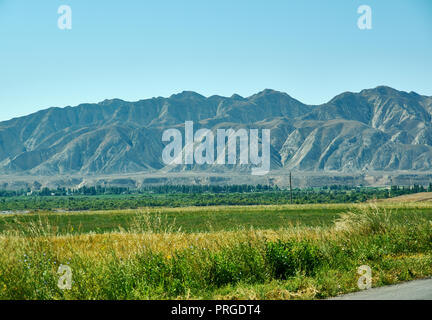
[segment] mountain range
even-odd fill
[[[432,171],[432,97],[400,91],[383,86],[355,93],[346,92],[321,105],[306,105],[285,93],[268,89],[246,98],[236,95],[229,97],[216,96],[206,97],[194,92],[187,91],[164,98],[160,97],[132,102],[115,99],[93,104],[82,104],[76,107],[52,108],[0,123],[0,174],[41,175],[51,176],[69,174],[94,175],[143,172],[189,171],[220,172],[226,170],[218,166],[181,166],[165,167],[162,160],[162,151],[166,144],[161,139],[163,131],[169,128],[183,129],[185,121],[194,121],[196,128],[271,129],[271,169],[283,170],[344,173],[371,171]],[[241,165],[226,169],[240,171],[244,169]]]

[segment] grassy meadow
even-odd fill
[[[373,204],[322,204],[258,206],[229,206],[174,208],[146,208],[130,210],[13,214],[0,216],[0,299],[321,299],[357,290],[357,268],[363,264],[372,268],[373,287],[432,276],[432,203],[425,202],[405,203],[384,202]],[[58,265],[68,265],[72,271],[71,289],[62,290],[58,287]]]

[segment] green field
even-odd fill
[[[17,214],[0,216],[0,233],[13,230],[25,229],[25,225],[37,222],[42,219],[45,223],[56,227],[58,234],[79,234],[93,232],[99,233],[114,232],[130,228],[140,214],[148,214],[152,220],[160,220],[160,224],[173,231],[180,231],[188,233],[218,231],[229,231],[252,228],[261,230],[270,229],[276,230],[295,226],[316,227],[332,225],[336,219],[340,217],[340,214],[356,206],[348,204],[320,204],[315,205],[245,206],[226,206],[174,208],[147,208],[132,210],[93,211],[56,213],[48,212],[40,212],[28,214]],[[393,209],[399,214],[419,214],[424,217],[432,220],[432,211],[428,206],[414,205],[387,205],[388,209]]]
[[[276,229],[288,227],[298,224],[306,226],[318,226],[331,224],[347,207],[346,205],[316,206],[311,205],[299,206],[292,206],[286,205],[282,206],[218,207],[209,207],[197,208],[193,207],[183,208],[152,208],[136,210],[96,211],[64,213],[52,213],[18,214],[0,217],[0,232],[17,229],[19,226],[38,221],[41,217],[51,225],[57,226],[59,234],[95,232],[99,233],[120,231],[120,228],[127,229],[133,224],[136,217],[141,213],[150,213],[153,219],[158,219],[173,230],[180,230],[189,233],[193,232],[226,231],[248,228],[265,229]]]
[[[374,287],[432,275],[432,203],[396,203],[388,202],[376,204],[318,204],[296,205],[189,207],[171,208],[166,207],[102,211],[66,212],[35,212],[0,216],[0,299],[269,299],[319,299],[357,290],[357,267],[366,263],[372,268]],[[60,264],[71,266],[73,273],[73,283],[70,290],[59,290],[57,270]]]

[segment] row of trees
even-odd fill
[[[79,195],[57,196],[0,197],[0,211],[29,210],[52,210],[56,209],[73,210],[101,210],[134,208],[153,206],[166,206],[170,207],[224,205],[258,205],[287,204],[291,203],[291,194],[289,190],[282,190],[268,189],[257,192],[248,191],[242,192],[210,192],[205,189],[184,188],[180,187],[166,190],[152,189],[140,193],[126,189],[115,189],[116,194],[106,195],[104,189],[93,189],[89,188],[72,191]],[[427,190],[419,187],[399,187],[395,186],[390,189],[378,188],[356,188],[347,190],[341,189],[294,189],[292,193],[292,203],[296,204],[317,203],[351,203],[362,202],[372,199],[380,199],[405,193],[412,193],[418,190]],[[53,194],[58,190],[47,190],[45,194]],[[227,189],[227,190],[244,190],[240,187],[239,189]],[[95,190],[102,193],[94,195]],[[130,192],[119,196],[119,193]],[[245,190],[252,190],[247,187]]]
[[[390,192],[392,196],[397,196],[401,195],[408,194],[423,192],[432,192],[432,183],[429,183],[429,186],[425,187],[423,185],[419,185],[415,184],[412,186],[393,186],[390,188]]]
[[[278,192],[287,192],[287,189],[282,189],[277,186],[261,185],[248,185],[245,184],[241,185],[170,185],[148,186],[138,189],[133,189],[126,187],[112,187],[94,186],[88,187],[84,186],[76,189],[68,188],[58,188],[54,189],[44,188],[38,191],[31,191],[30,189],[13,191],[9,190],[0,190],[0,197],[35,196],[72,196],[83,195],[87,196],[108,195],[117,195],[124,194],[128,195],[139,194],[196,194],[209,193],[213,194],[234,193]],[[356,187],[341,185],[332,185],[318,188],[294,189],[294,192],[320,192],[331,193],[337,191],[351,191],[370,190],[374,189],[379,190],[385,190],[387,189],[379,188]],[[407,194],[422,192],[432,192],[432,183],[427,187],[421,185],[405,186],[392,186],[387,192],[391,197]]]

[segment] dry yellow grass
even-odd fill
[[[402,202],[400,203],[409,202],[432,202],[432,192],[424,192],[420,193],[410,194],[387,199],[382,199],[377,201],[386,203],[390,202],[393,203]]]
[[[13,247],[25,244],[42,242],[49,245],[52,250],[59,257],[67,258],[75,254],[94,258],[107,256],[110,252],[114,252],[118,256],[124,258],[130,257],[145,250],[149,250],[162,253],[167,256],[179,250],[187,248],[192,248],[210,250],[215,250],[243,241],[253,242],[263,240],[269,240],[295,238],[321,238],[324,234],[317,229],[299,228],[295,228],[288,230],[254,230],[200,233],[140,233],[116,233],[92,234],[40,237],[0,236],[0,244],[4,250],[13,249]],[[327,232],[327,235],[332,234]]]
[[[174,208],[168,207],[145,207],[137,209],[126,209],[104,210],[99,210],[95,211],[91,210],[81,211],[75,211],[55,212],[56,215],[61,215],[66,217],[70,215],[85,215],[122,213],[127,214],[131,214],[139,212],[146,213],[154,213],[163,214],[167,213],[196,212],[200,212],[204,211],[217,213],[220,212],[226,212],[227,210],[234,211],[243,211],[247,210],[248,212],[261,211],[266,209],[271,210],[293,210],[293,211],[301,209],[342,209],[347,207],[347,204],[340,203],[342,204],[301,204],[267,205],[258,205],[242,206],[238,205],[232,206],[203,206],[175,207]],[[53,211],[42,211],[32,212],[32,211],[28,214],[36,214],[42,216],[52,215]],[[12,213],[7,216],[22,216],[25,214],[19,213]],[[365,204],[353,204],[353,206],[361,206]]]

